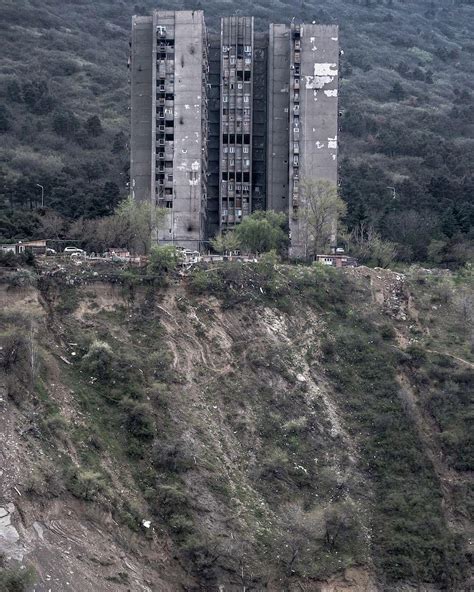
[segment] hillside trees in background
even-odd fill
[[[239,8],[242,14],[254,14],[257,29],[264,29],[270,21],[289,22],[293,17],[310,21],[340,24],[342,45],[340,95],[341,196],[349,206],[344,222],[350,232],[362,222],[374,228],[383,240],[396,241],[398,256],[407,262],[429,260],[442,265],[462,265],[472,254],[474,216],[472,163],[474,156],[474,81],[472,30],[474,26],[473,3],[414,0],[373,2],[339,0],[307,1],[297,4],[284,0],[275,6],[243,0]],[[128,136],[129,124],[127,70],[128,43],[131,13],[148,14],[157,4],[151,0],[119,7],[113,0],[84,0],[80,7],[70,2],[67,21],[62,16],[65,6],[57,0],[38,6],[31,1],[1,4],[0,11],[3,44],[0,95],[0,126],[4,180],[0,184],[0,202],[3,240],[17,235],[12,221],[22,218],[15,211],[37,208],[40,195],[36,182],[45,186],[46,205],[69,219],[92,218],[111,215],[118,202],[128,194]],[[392,222],[406,210],[421,217],[424,238],[414,242],[412,233],[393,237]],[[205,7],[208,26],[217,31],[218,17],[229,12],[228,5],[213,0]],[[431,242],[444,244],[435,261],[430,260]],[[168,9],[183,8],[182,1],[170,0]],[[392,202],[389,186],[396,188],[397,199]],[[114,183],[117,190],[111,191],[108,183]],[[35,51],[30,50],[34,38]]]

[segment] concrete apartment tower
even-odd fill
[[[132,24],[131,91],[132,128],[131,133],[131,195],[138,200],[148,200],[157,207],[166,209],[165,220],[154,239],[161,244],[174,244],[192,249],[200,249],[204,237],[207,194],[207,134],[208,124],[207,101],[208,51],[207,32],[202,11],[168,11],[156,10],[151,17],[134,17]]]
[[[338,73],[339,55],[338,26],[294,24],[288,25],[270,25],[269,42],[269,86],[268,99],[269,109],[268,132],[268,209],[289,212],[291,242],[290,254],[295,257],[305,257],[308,244],[308,229],[304,219],[305,184],[325,180],[337,186],[338,174],[337,150],[338,146]],[[335,240],[335,226],[331,241],[333,247]]]
[[[233,17],[221,18],[221,37],[220,124],[220,173],[219,194],[220,230],[225,231],[233,228],[252,212],[252,133],[254,22],[253,17]]]
[[[268,32],[255,33],[253,17],[223,17],[219,32],[208,39],[202,11],[156,11],[152,17],[133,17],[131,75],[132,91],[131,194],[138,200],[148,200],[166,210],[166,219],[155,240],[199,250],[216,233],[232,230],[254,211],[265,208],[289,214],[292,256],[305,258],[308,244],[308,227],[304,224],[305,201],[304,184],[325,180],[337,185],[338,83],[339,46],[337,26],[306,24],[271,24]]]

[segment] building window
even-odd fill
[[[250,99],[250,96],[248,95],[244,95],[244,103],[249,103]]]
[[[243,146],[243,153],[248,154],[249,152],[249,146]]]

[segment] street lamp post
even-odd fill
[[[41,188],[41,206],[43,209],[44,205],[44,188],[41,184],[37,184],[35,185]]]

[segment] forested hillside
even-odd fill
[[[474,6],[471,0],[321,0],[315,1],[241,0],[238,13],[255,15],[258,28],[266,27],[269,21],[288,21],[293,17],[324,23],[338,22],[341,27],[342,64],[340,138],[342,195],[348,203],[347,228],[374,226],[385,239],[397,242],[399,259],[461,264],[472,256],[469,246],[474,219],[472,162],[474,157],[474,40]],[[2,209],[0,215],[0,232],[2,239],[34,234],[38,218],[25,212],[39,205],[41,190],[36,184],[44,185],[46,205],[71,218],[107,215],[127,192],[128,168],[129,93],[127,63],[131,14],[147,14],[161,3],[154,0],[131,1],[121,0],[3,0],[0,10],[2,44],[0,112]],[[230,2],[211,0],[206,3],[170,0],[165,8],[204,8],[209,27],[215,27],[221,15],[235,13],[235,6]]]

